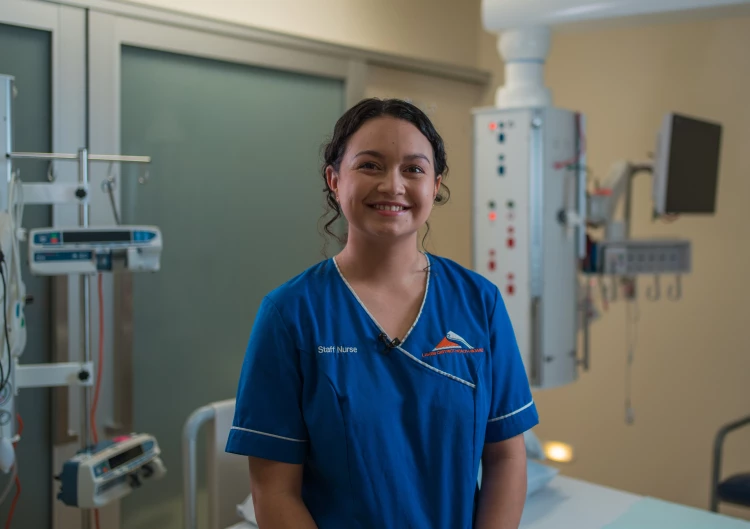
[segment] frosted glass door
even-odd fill
[[[256,311],[264,294],[323,258],[319,222],[323,210],[323,182],[320,172],[321,150],[344,106],[344,85],[340,81],[126,46],[121,53],[121,153],[153,156],[149,180],[139,185],[135,167],[123,167],[122,190],[122,222],[160,226],[164,240],[161,272],[133,277],[133,365],[135,430],[157,435],[168,472],[163,481],[130,495],[123,503],[123,526],[127,529],[176,529],[181,527],[181,435],[184,422],[193,410],[210,402],[234,397],[243,355]]]

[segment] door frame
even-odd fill
[[[3,0],[3,8],[0,14],[0,23],[49,32],[51,36],[51,111],[52,151],[74,153],[86,144],[86,47],[85,43],[86,11],[78,7],[26,0]],[[67,292],[80,292],[79,277],[61,276],[52,279],[51,305],[52,321],[51,337],[53,362],[82,360],[81,298],[76,295],[69,296]],[[80,411],[82,391],[70,391],[66,388],[54,388],[51,408],[53,437],[52,454],[53,475],[61,468],[64,461],[73,455],[79,447],[78,435],[82,418]],[[52,493],[52,523],[55,528],[81,528],[81,512],[77,509],[68,507],[56,500],[58,483],[50,478]],[[78,225],[77,209],[70,206],[52,206],[52,226]],[[55,162],[52,170],[58,183],[74,183],[78,181],[77,167],[74,163]],[[23,400],[23,391],[17,397]]]
[[[123,46],[132,46],[257,67],[334,79],[344,82],[345,106],[350,106],[364,97],[368,65],[362,60],[353,60],[346,57],[322,54],[315,50],[292,48],[283,45],[156,21],[93,10],[89,11],[88,26],[89,95],[88,99],[90,146],[91,153],[119,154],[121,123],[121,58]],[[110,331],[105,333],[105,362],[98,423],[104,426],[117,425],[108,434],[133,431],[133,328],[132,279],[127,273],[104,278],[105,324]],[[93,193],[90,213],[91,225],[112,223],[114,219],[108,197],[96,191],[108,175],[106,164],[91,165],[89,173]],[[119,210],[121,202],[119,175],[124,173],[115,165],[114,198]],[[122,522],[114,519],[108,527],[119,528]],[[97,334],[97,326],[92,324],[92,343]]]

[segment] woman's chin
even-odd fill
[[[383,242],[391,240],[396,242],[416,235],[417,230],[409,227],[401,226],[394,226],[372,225],[368,223],[359,230],[366,238],[375,241]]]

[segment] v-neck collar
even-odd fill
[[[331,257],[340,278],[374,325],[385,335],[387,340],[391,342],[391,338],[369,311],[365,305],[351,286],[341,271],[335,257]],[[420,252],[426,257],[427,263],[427,273],[425,290],[420,308],[416,318],[409,329],[404,336],[399,345],[403,346],[409,336],[419,321],[423,311],[429,292],[431,272],[431,262],[429,256],[426,252]]]

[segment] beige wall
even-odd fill
[[[708,504],[712,439],[721,424],[750,413],[750,309],[746,303],[750,296],[750,229],[747,215],[750,196],[750,57],[750,17],[555,35],[545,75],[556,106],[583,111],[588,119],[589,162],[595,177],[604,177],[611,164],[620,159],[642,160],[654,148],[655,134],[666,111],[677,111],[719,121],[725,125],[717,216],[685,218],[671,224],[650,221],[650,177],[640,177],[635,188],[634,237],[689,237],[693,244],[693,273],[683,279],[684,301],[649,303],[643,295],[647,282],[641,282],[640,323],[633,375],[635,425],[624,424],[625,358],[625,309],[621,301],[593,325],[591,370],[574,385],[536,393],[542,421],[537,431],[542,437],[570,442],[576,448],[577,462],[560,467],[565,474],[640,493],[705,508]],[[727,471],[750,470],[750,429],[729,440],[725,467]],[[483,36],[479,51],[480,67],[502,72],[492,37]],[[726,508],[726,512],[750,518],[750,512]],[[494,90],[484,101],[493,102]]]
[[[440,61],[473,66],[476,61],[477,38],[476,21],[479,17],[479,2],[474,0],[214,0],[131,0],[138,3],[310,38],[367,49]]]

